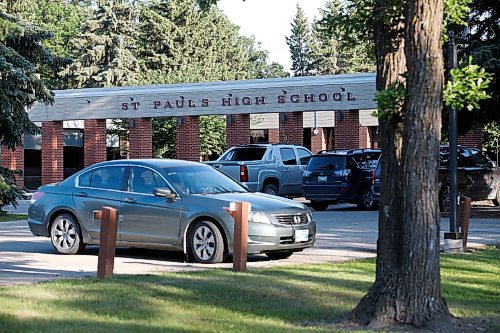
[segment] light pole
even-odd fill
[[[449,217],[450,227],[450,233],[458,233],[456,221],[457,215],[457,111],[451,106],[448,107],[449,119],[449,165],[450,199]],[[455,68],[457,64],[456,37],[454,31],[450,30],[448,34],[449,40],[447,52],[448,54],[448,64],[449,68],[448,75],[448,80],[452,81],[451,70]]]

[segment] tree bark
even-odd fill
[[[438,154],[440,137],[443,77],[443,63],[441,45],[441,31],[443,7],[443,0],[413,0],[406,3],[404,19],[392,9],[392,0],[376,0],[374,11],[375,17],[375,38],[377,54],[377,90],[386,89],[391,83],[405,80],[400,74],[407,73],[405,106],[399,115],[380,118],[381,144],[384,156],[382,168],[382,192],[379,215],[379,236],[377,244],[377,269],[375,283],[350,315],[350,320],[376,328],[400,324],[406,324],[420,327],[437,318],[450,315],[445,302],[441,295],[439,253],[439,215],[437,193]]]

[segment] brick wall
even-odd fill
[[[360,135],[359,114],[359,110],[345,110],[343,111],[336,111],[335,120],[335,148],[338,149],[345,148],[350,149],[359,148]]]
[[[288,113],[280,113],[279,120],[280,138],[280,142],[292,144],[303,145],[303,112],[290,112]]]
[[[317,128],[317,134],[312,133],[311,140],[311,152],[316,153],[321,150],[325,150],[326,148],[326,142],[323,128]]]
[[[42,177],[41,184],[46,184],[56,182],[63,180],[63,148],[64,140],[63,121],[51,121],[49,122],[42,122]]]
[[[187,160],[192,161],[200,161],[200,120],[199,116],[186,116],[177,118],[176,137],[176,149],[177,159]]]
[[[227,119],[227,134],[226,138],[227,148],[230,148],[236,145],[242,144],[246,144],[250,143],[250,114],[241,114],[239,115],[228,115],[226,119]]]
[[[1,165],[6,168],[13,170],[20,170],[24,171],[24,150],[22,146],[19,146],[13,151],[4,146],[1,147]],[[16,181],[19,186],[24,186],[24,177],[22,176],[16,175]]]
[[[369,138],[370,138],[368,130],[369,130],[368,127],[364,126],[360,126],[359,129],[359,148],[369,148],[370,146],[370,142]]]
[[[98,120],[84,120],[84,167],[86,167],[96,163],[102,162],[107,160],[106,141],[106,119]]]
[[[483,132],[481,128],[474,128],[470,130],[464,135],[458,136],[457,141],[458,145],[460,145],[468,147],[481,149],[482,147],[483,136]]]
[[[153,127],[152,118],[139,118],[131,120],[131,125],[129,129],[129,158],[152,158],[152,145]]]
[[[280,139],[280,137],[279,133],[280,133],[279,129],[269,129],[268,132],[268,138],[269,143],[279,143]]]

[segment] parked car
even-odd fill
[[[372,184],[372,174],[381,153],[379,149],[352,149],[354,150],[325,151],[312,156],[303,174],[303,189],[305,198],[310,200],[312,207],[316,210],[324,210],[331,204],[344,202],[357,204],[359,208],[368,209],[373,209],[374,205],[371,188]]]
[[[251,203],[248,228],[248,254],[264,253],[271,259],[285,258],[314,244],[316,226],[310,211],[307,207],[295,201],[261,193],[252,193],[229,177],[204,164],[193,162],[174,160],[146,159],[142,160],[119,160],[100,163],[87,168],[59,183],[40,187],[33,197],[28,212],[28,223],[33,235],[49,237],[55,250],[62,254],[73,254],[81,252],[87,244],[99,244],[101,221],[94,219],[94,212],[104,206],[110,206],[118,209],[120,218],[117,235],[117,245],[121,246],[182,251],[200,263],[215,263],[223,261],[226,255],[233,251],[234,220],[225,209],[232,202],[242,201]]]
[[[285,196],[302,196],[302,191],[301,187],[302,181],[302,174],[312,154],[307,148],[298,145],[282,144],[250,144],[236,146],[231,148],[215,161],[205,162],[207,164],[224,173],[247,187],[252,191]]]
[[[459,146],[457,149],[457,191],[458,195],[470,197],[472,201],[483,200],[492,200],[496,206],[500,205],[500,169],[494,166],[494,163],[478,149]],[[449,211],[450,205],[450,189],[449,166],[449,146],[440,146],[440,164],[438,172],[439,198],[439,204],[441,211]],[[378,202],[380,195],[381,162],[382,155],[374,172],[373,193],[373,199]]]
[[[483,200],[492,200],[496,206],[500,205],[500,169],[487,157],[478,149],[459,146],[457,149],[457,194],[470,197],[472,201]],[[449,166],[449,146],[440,146],[440,164],[438,176],[439,186],[439,203],[441,211],[448,211],[450,206]]]

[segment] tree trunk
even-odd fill
[[[371,327],[385,327],[396,324],[406,324],[422,327],[434,319],[451,316],[441,295],[439,253],[439,215],[437,193],[438,154],[440,135],[443,77],[443,65],[441,45],[441,33],[443,0],[410,0],[405,9],[405,21],[391,10],[392,0],[377,0],[375,6],[375,32],[377,55],[377,90],[386,89],[389,84],[402,79],[399,75],[407,71],[405,106],[400,115],[379,118],[384,156],[382,168],[382,193],[379,215],[379,238],[377,244],[377,270],[375,283],[351,314],[350,319]]]

